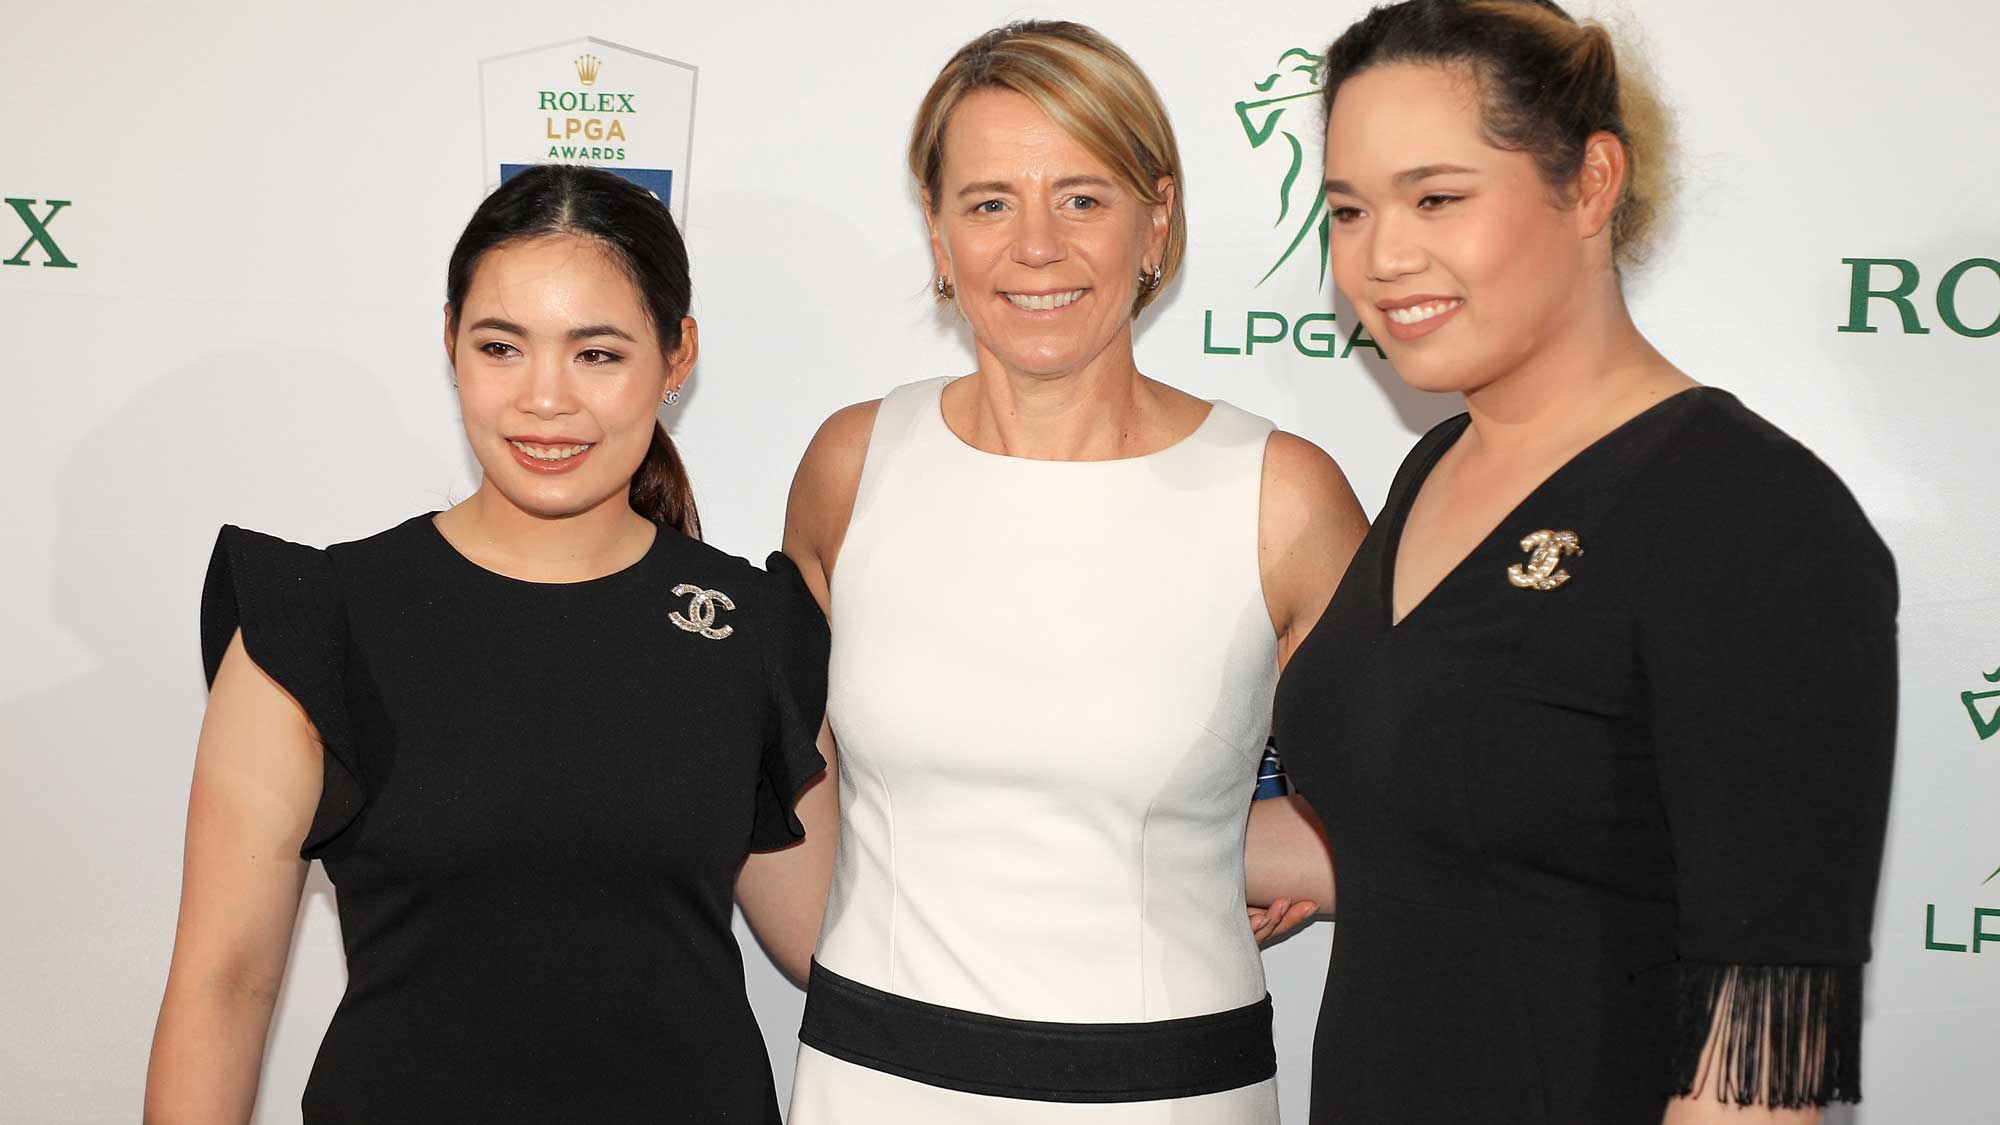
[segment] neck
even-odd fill
[[[1560,318],[1566,330],[1543,338],[1545,342],[1508,372],[1465,394],[1471,421],[1469,447],[1500,460],[1535,459],[1585,444],[1661,399],[1694,383],[1659,354],[1638,330],[1614,284],[1613,295],[1593,312]]]
[[[982,344],[977,345],[979,365],[962,418],[961,436],[976,447],[1012,456],[1045,460],[1098,460],[1129,456],[1134,437],[1154,404],[1147,382],[1136,367],[1129,322],[1101,351],[1078,369],[1053,375],[1028,373],[1011,367]]]
[[[509,576],[542,582],[584,581],[610,574],[635,563],[652,543],[653,525],[633,511],[623,491],[584,511],[558,517],[541,516],[521,509],[487,480],[470,498],[436,518],[439,527],[459,550],[476,563]]]

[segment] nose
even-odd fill
[[[1376,215],[1367,234],[1367,261],[1371,281],[1390,282],[1421,272],[1428,266],[1428,255],[1423,249],[1414,226],[1415,219],[1386,208],[1389,213]]]
[[[1017,263],[1033,267],[1045,266],[1062,260],[1066,254],[1055,217],[1042,207],[1029,206],[1022,209],[1016,225],[1016,235],[1012,248],[1012,256]]]
[[[520,383],[515,405],[522,412],[547,421],[575,412],[571,367],[566,354],[560,350],[538,349],[529,359],[526,376]]]

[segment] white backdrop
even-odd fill
[[[824,415],[904,381],[969,368],[969,345],[927,300],[928,257],[899,154],[915,103],[951,50],[989,25],[1034,14],[1090,21],[1134,53],[1167,98],[1186,156],[1191,247],[1184,280],[1142,322],[1138,354],[1147,373],[1272,417],[1334,453],[1372,513],[1408,444],[1456,403],[1405,392],[1365,345],[1342,358],[1352,314],[1340,310],[1330,357],[1317,320],[1282,341],[1256,343],[1332,307],[1311,237],[1274,272],[1301,212],[1277,225],[1292,133],[1304,144],[1303,207],[1316,176],[1318,122],[1311,101],[1235,107],[1307,89],[1280,61],[1287,48],[1320,49],[1364,1],[1246,7],[1177,0],[1086,0],[1062,5],[571,2],[36,4],[7,0],[0,91],[0,196],[0,324],[0,391],[7,418],[0,630],[0,1122],[134,1122],[172,935],[186,788],[203,697],[195,632],[199,585],[215,528],[226,519],[316,545],[361,536],[465,496],[474,484],[439,344],[443,263],[455,235],[492,178],[482,156],[480,61],[587,34],[699,68],[691,162],[673,184],[687,217],[705,354],[673,423],[715,544],[754,558],[776,543],[791,466]],[[1668,355],[1791,430],[1844,475],[1898,555],[1903,583],[1904,706],[1895,805],[1868,1002],[1866,1105],[1848,1120],[1878,1125],[2000,1120],[2000,1072],[1989,1061],[2000,996],[2000,844],[1991,826],[2000,767],[2000,530],[1994,519],[2000,337],[1970,334],[1999,319],[1999,164],[1986,102],[2000,15],[1984,0],[1775,2],[1634,0],[1686,145],[1678,225],[1651,267],[1630,279],[1641,323]],[[314,874],[274,1032],[258,1121],[297,1120],[297,1097],[344,978],[330,888]],[[1303,1120],[1311,1033],[1330,932],[1321,924],[1268,953],[1288,1120]],[[751,989],[784,1090],[801,1000],[744,937]],[[1917,333],[1881,298],[1847,332],[1855,258],[1903,260],[1872,269],[1876,290],[1907,280]],[[21,216],[44,222],[64,269]]]

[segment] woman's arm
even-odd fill
[[[827,772],[804,791],[794,809],[807,834],[800,842],[777,851],[753,853],[746,859],[737,879],[735,893],[747,923],[767,954],[795,984],[804,987],[818,938],[828,894],[839,823],[836,750],[829,728],[823,721],[816,746],[827,763]]]
[[[1260,570],[1267,606],[1278,640],[1278,660],[1281,670],[1317,622],[1369,527],[1346,478],[1332,459],[1315,445],[1290,433],[1275,431],[1266,447],[1259,520]],[[1293,796],[1254,802],[1250,812],[1245,859],[1247,896],[1252,905],[1251,924],[1261,942],[1293,928],[1314,913],[1332,911],[1335,875],[1322,826],[1304,797]]]
[[[1814,1108],[1777,1110],[1762,1106],[1741,1107],[1710,1097],[1691,1096],[1671,1100],[1662,1125],[1820,1125],[1823,1119],[1822,1109]]]
[[[1277,927],[1266,938],[1289,930],[1315,914],[1332,914],[1335,891],[1335,876],[1324,827],[1306,799],[1296,794],[1257,801],[1251,807],[1246,844],[1246,894],[1250,903],[1271,905],[1271,920]],[[1280,903],[1313,909],[1296,912],[1278,907]]]
[[[1819,1125],[1824,1117],[1817,1109],[1767,1109],[1761,1105],[1733,1105],[1712,1099],[1693,1099],[1689,1097],[1677,1097],[1666,1109],[1666,1119],[1659,1125]]]
[[[307,863],[298,854],[322,794],[321,746],[301,706],[249,658],[239,634],[230,641],[215,679],[201,730],[189,802],[181,902],[174,951],[149,1063],[143,1116],[148,1125],[248,1122],[254,1105],[266,1036],[287,959]]]
[[[749,925],[777,966],[797,984],[804,985],[823,919],[839,828],[837,749],[828,724],[823,719],[816,744],[827,765],[826,773],[803,793],[794,809],[807,831],[797,845],[773,852],[751,854],[740,873],[735,893]],[[823,612],[831,614],[830,582],[832,566],[850,518],[878,403],[870,402],[844,408],[825,421],[802,458],[789,495],[782,550],[792,559]]]
[[[1720,1017],[1704,1049],[1701,1066],[1692,1091],[1688,1095],[1670,1100],[1661,1125],[1820,1125],[1824,1113],[1817,1107],[1774,1109],[1764,1105],[1741,1106],[1721,1100],[1712,1079],[1723,1040],[1721,1030],[1722,1020]]]
[[[1652,491],[1663,510],[1644,570],[1632,583],[1642,699],[1670,844],[1675,892],[1676,1002],[1668,1073],[1678,1094],[1662,1115],[1668,1122],[1811,1122],[1818,1106],[1860,1098],[1864,974],[1888,815],[1897,714],[1896,580],[1893,559],[1837,478],[1809,452],[1765,428],[1692,427]],[[1713,544],[1727,544],[1728,567],[1714,567]]]
[[[1337,589],[1351,559],[1369,530],[1369,523],[1340,468],[1324,451],[1302,437],[1275,430],[1268,440],[1264,462],[1259,519],[1259,565],[1266,603],[1278,640],[1278,663],[1281,670],[1315,625]]]

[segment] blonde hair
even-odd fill
[[[1157,91],[1129,56],[1096,31],[1081,24],[1059,21],[1022,21],[991,30],[963,46],[943,67],[919,107],[908,146],[908,168],[935,211],[940,199],[944,135],[952,115],[968,95],[982,89],[1008,90],[1026,96],[1068,135],[1109,168],[1117,180],[1150,206],[1166,201],[1157,183],[1164,176],[1173,182],[1166,248],[1158,265],[1160,284],[1141,284],[1134,298],[1133,315],[1151,303],[1177,274],[1185,253],[1186,225],[1180,157],[1172,126]]]

